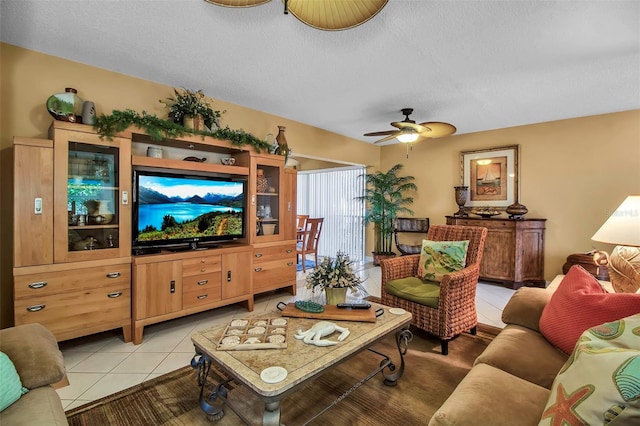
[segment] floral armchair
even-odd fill
[[[475,334],[478,321],[475,298],[480,266],[487,232],[486,228],[481,227],[446,225],[431,225],[425,239],[433,241],[469,241],[465,263],[465,267],[461,270],[445,275],[440,283],[430,283],[435,293],[435,307],[428,306],[387,293],[386,286],[389,281],[410,278],[420,280],[418,273],[420,254],[402,256],[381,261],[381,301],[384,305],[402,308],[413,314],[412,325],[440,338],[442,354],[448,355],[448,342],[457,335],[467,331]]]

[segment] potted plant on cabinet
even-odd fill
[[[192,128],[196,130],[202,130],[201,121],[207,129],[211,129],[219,128],[219,118],[224,111],[220,112],[212,109],[202,90],[191,90],[183,88],[181,92],[174,88],[175,97],[164,100],[160,100],[169,110],[168,117],[175,122],[183,124],[185,127]]]
[[[403,168],[403,164],[397,164],[384,173],[380,171],[375,173],[361,175],[366,181],[365,195],[357,198],[367,203],[364,221],[366,225],[373,223],[375,235],[375,249],[373,253],[374,265],[378,266],[382,259],[396,256],[392,249],[394,223],[399,213],[405,213],[413,215],[413,211],[404,206],[413,203],[413,197],[404,196],[405,191],[417,191],[417,187],[413,182],[415,178],[411,176],[399,176],[398,172]]]

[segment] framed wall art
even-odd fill
[[[519,164],[518,145],[513,145],[470,151],[461,151],[460,156],[460,167],[461,185],[468,186],[469,190],[469,197],[466,206],[474,209],[487,208],[502,210],[518,200],[518,176]]]

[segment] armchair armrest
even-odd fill
[[[502,321],[507,324],[516,324],[530,329],[539,332],[539,321],[544,308],[551,298],[553,291],[541,288],[520,287],[512,296],[505,307],[502,314]]]
[[[470,306],[475,306],[475,297],[479,274],[479,264],[475,263],[460,270],[444,275],[440,285],[440,308],[446,312],[450,312]]]
[[[52,384],[61,380],[65,374],[64,360],[54,336],[49,330],[40,324],[26,324],[0,330],[0,351],[5,352],[14,364],[24,386],[30,389]]]
[[[383,260],[380,262],[381,270],[381,291],[383,295],[385,292],[385,287],[387,282],[393,280],[402,278],[413,277],[417,275],[418,266],[420,255],[416,254],[414,255],[407,255]]]

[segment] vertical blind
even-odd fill
[[[297,188],[297,214],[307,214],[311,217],[320,217],[324,218],[323,226],[318,247],[318,257],[334,257],[338,251],[343,251],[354,261],[360,262],[364,261],[364,247],[365,229],[363,225],[364,213],[364,203],[354,198],[364,195],[365,179],[359,176],[365,173],[365,167],[350,167],[348,168],[330,169],[298,173]]]

